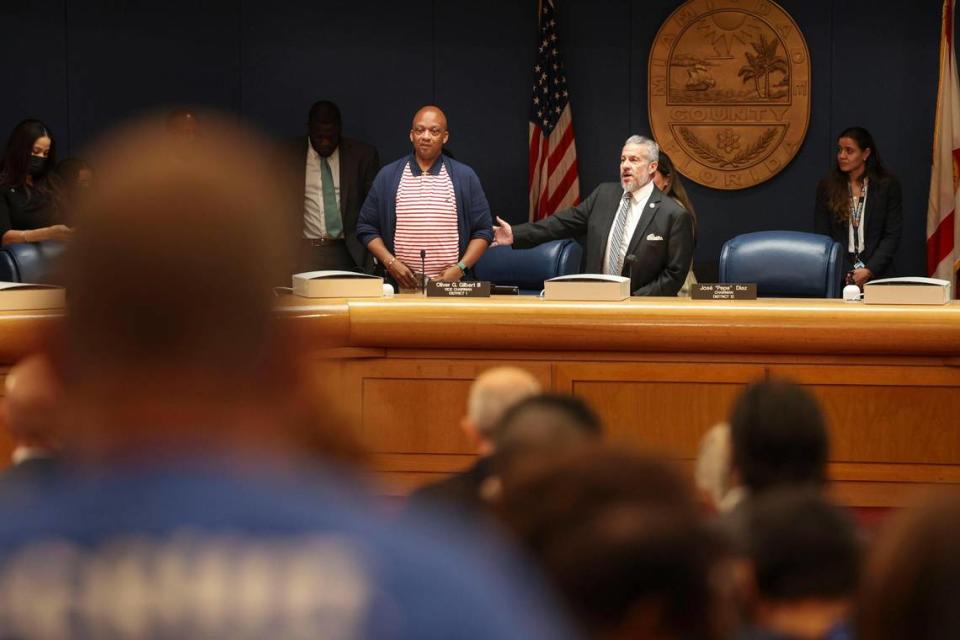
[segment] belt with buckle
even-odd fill
[[[345,241],[341,238],[322,237],[320,238],[303,238],[303,242],[314,247],[321,247],[334,245],[343,243]]]

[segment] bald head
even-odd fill
[[[525,370],[514,367],[497,367],[485,371],[477,378],[471,388],[468,403],[468,418],[479,435],[486,438],[490,437],[495,427],[506,411],[519,402],[540,392],[541,386],[534,376]]]
[[[433,105],[428,105],[421,108],[414,117],[410,134],[410,139],[413,146],[416,159],[421,168],[425,170],[432,166],[441,153],[444,145],[448,140],[447,118],[441,109]]]
[[[7,425],[10,435],[19,446],[52,448],[58,440],[56,413],[62,400],[60,385],[48,360],[44,356],[34,355],[21,360],[9,372],[4,382]]]

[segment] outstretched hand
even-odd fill
[[[495,218],[499,224],[493,227],[494,239],[494,245],[512,245],[514,239],[511,225],[498,216]]]

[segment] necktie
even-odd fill
[[[624,253],[623,243],[625,235],[627,220],[631,205],[633,195],[629,192],[625,192],[614,221],[612,234],[610,239],[609,254],[607,268],[607,273],[611,275],[620,275],[623,267]]]
[[[324,220],[327,234],[331,237],[338,238],[342,236],[343,230],[341,215],[337,205],[334,183],[331,169],[326,157],[321,157],[322,195],[324,214]]]

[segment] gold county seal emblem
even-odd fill
[[[648,69],[648,94],[650,125],[654,136],[683,175],[705,186],[733,190],[754,186],[775,176],[794,158],[806,135],[810,110],[810,68],[808,47],[796,23],[784,9],[770,0],[688,0],[672,13],[658,31],[650,55]]]

